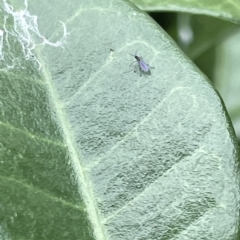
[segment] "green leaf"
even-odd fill
[[[199,1],[193,0],[155,0],[131,0],[131,2],[137,6],[142,10],[147,11],[166,11],[173,12],[171,11],[181,12],[185,12],[195,14],[202,14],[206,15],[221,18],[233,22],[240,23],[240,0],[203,0]]]
[[[215,73],[214,78],[214,83],[216,87],[220,93],[225,103],[228,110],[234,126],[237,135],[240,140],[240,112],[239,93],[240,89],[239,74],[240,74],[238,62],[239,62],[239,50],[240,30],[236,34],[230,37],[225,41],[217,46],[216,66],[214,70]]]
[[[2,1],[1,38],[1,62],[0,81],[1,87],[0,108],[0,165],[0,236],[13,239],[125,239],[207,239],[216,240],[237,239],[239,216],[238,208],[239,204],[238,159],[234,133],[218,96],[203,74],[191,63],[168,36],[145,14],[122,1],[107,2],[102,0],[92,1],[72,1],[68,4],[63,1],[50,1],[44,0],[39,3],[32,1],[24,7],[17,3]],[[134,67],[129,65],[135,60],[131,55],[136,53],[152,66],[151,74],[141,76],[133,71]]]
[[[178,14],[178,25],[177,29],[178,33],[177,32],[178,38],[176,40],[180,46],[189,57],[193,60],[197,59],[200,56],[205,52],[223,41],[230,35],[239,30],[239,25],[218,19],[202,15]]]

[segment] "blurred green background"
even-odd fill
[[[205,73],[219,93],[221,95],[233,124],[239,142],[240,144],[240,100],[239,102],[240,89],[240,26],[231,22],[204,15],[196,15],[185,13],[148,12],[150,16],[164,28],[167,33],[171,36],[191,60]]]

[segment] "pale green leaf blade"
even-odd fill
[[[24,17],[27,21],[27,11],[21,20],[20,9],[11,12],[11,6],[1,1],[1,18],[0,23],[1,27],[0,46],[0,90],[1,94],[0,99],[0,239],[76,239],[80,236],[86,240],[93,239],[86,213],[84,204],[79,195],[66,146],[63,141],[60,130],[53,119],[54,117],[49,106],[49,101],[45,81],[41,78],[37,62],[31,60],[30,47],[26,47],[28,39],[28,29],[24,33]]]
[[[1,151],[5,164],[1,171],[2,182],[1,189],[1,211],[5,211],[9,214],[7,219],[1,219],[1,224],[12,237],[16,239],[155,239],[236,239],[239,220],[238,208],[239,204],[239,195],[238,170],[235,137],[219,98],[205,78],[199,71],[179,50],[169,37],[144,14],[121,1],[108,2],[104,1],[73,1],[69,4],[57,1],[41,1],[41,5],[30,1],[21,19],[31,21],[17,29],[12,29],[22,6],[6,9],[6,1],[4,13],[10,18],[1,24],[10,34],[4,40],[4,60],[1,73],[2,86],[9,86],[4,93],[1,119],[6,127],[6,134],[1,136],[1,142],[4,147]],[[134,58],[128,54],[136,51],[153,67],[151,76],[141,77],[128,66]],[[23,163],[31,166],[30,170],[21,172]],[[29,37],[30,45],[24,41],[23,35]],[[19,131],[22,139],[17,142]],[[11,189],[11,196],[5,189]],[[24,160],[20,157],[24,154]],[[22,184],[20,189],[18,182]]]
[[[195,14],[203,14],[220,18],[233,22],[240,23],[240,0],[203,0],[199,1],[193,0],[140,0],[131,0],[132,4],[133,3],[141,9],[145,11],[168,11],[185,12]]]

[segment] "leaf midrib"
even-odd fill
[[[71,134],[71,127],[67,120],[67,116],[64,110],[65,110],[60,103],[57,92],[52,83],[53,82],[50,70],[46,66],[43,59],[40,48],[36,50],[36,54],[40,63],[43,65],[42,71],[42,75],[45,80],[48,92],[48,95],[53,108],[55,110],[57,121],[58,119],[58,124],[62,130],[62,134],[67,146],[71,161],[72,166],[74,170],[79,192],[85,204],[88,213],[88,217],[92,225],[93,231],[97,240],[104,240],[108,239],[108,238],[100,218],[100,214],[94,196],[91,185],[85,172],[84,168],[81,164],[81,156],[79,156],[77,149],[78,149],[73,138],[74,134]]]

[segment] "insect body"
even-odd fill
[[[136,55],[134,55],[135,58],[141,71],[146,72],[148,72],[150,69],[147,63],[145,63],[143,59],[141,59],[143,58]]]
[[[135,60],[136,58],[137,64],[135,67],[134,72],[136,72],[136,67],[138,67],[140,72],[140,77],[142,74],[146,74],[150,75],[151,73],[150,69],[154,67],[150,67],[143,59],[143,58],[136,55],[137,53],[136,51],[135,55],[129,54],[132,56],[134,56]],[[134,63],[130,64],[130,67],[132,64]]]

